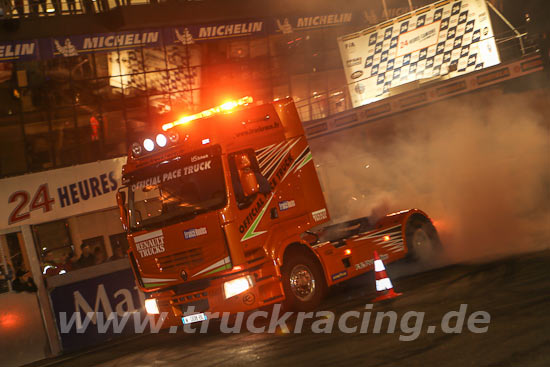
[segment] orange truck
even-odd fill
[[[167,313],[166,325],[180,325],[184,322],[205,320],[204,313],[249,311],[282,302],[288,309],[300,311],[315,309],[330,286],[373,270],[373,251],[377,250],[386,263],[419,256],[424,249],[435,246],[438,241],[436,230],[426,214],[416,209],[390,214],[373,223],[364,218],[327,226],[330,218],[305,134],[294,103],[290,98],[254,106],[251,98],[246,97],[161,126],[156,132],[130,146],[127,162],[123,169],[123,189],[116,194],[122,222],[127,231],[130,246],[129,255],[138,286],[146,295],[146,309],[149,314]],[[186,312],[192,305],[195,315],[190,320]]]

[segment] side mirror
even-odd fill
[[[119,190],[116,195],[117,203],[119,210],[121,223],[125,231],[126,230],[128,229],[128,217],[126,209],[126,192],[124,191]]]
[[[236,163],[237,168],[239,173],[239,178],[241,182],[244,196],[248,197],[258,192],[259,190],[259,185],[255,175],[252,168],[252,164],[250,159],[246,153],[241,153],[235,157]]]
[[[242,184],[244,196],[247,197],[257,193],[259,190],[259,185],[255,175],[253,171],[249,170],[247,171],[240,172],[240,179]]]

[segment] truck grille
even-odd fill
[[[157,266],[161,271],[164,270],[175,268],[183,266],[191,266],[199,264],[204,261],[202,250],[202,248],[194,248],[190,249],[170,255],[158,257],[155,259]]]
[[[193,312],[195,313],[200,312],[204,312],[208,311],[209,307],[209,302],[207,298],[206,298],[195,301],[182,304],[179,305],[182,312],[182,313],[186,314],[188,312]],[[193,307],[192,311],[191,311],[190,307]]]

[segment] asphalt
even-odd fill
[[[373,277],[371,273],[333,288],[319,310],[334,312],[334,326],[331,333],[313,333],[312,321],[305,320],[302,333],[294,334],[295,318],[288,323],[288,334],[279,328],[275,333],[253,333],[245,331],[234,334],[223,334],[214,323],[207,334],[165,333],[144,335],[97,348],[84,353],[60,357],[35,363],[28,366],[95,366],[99,367],[120,366],[241,366],[252,364],[256,366],[335,366],[350,365],[373,366],[550,366],[550,356],[550,250],[519,255],[480,264],[459,264],[399,278],[393,281],[396,290],[404,294],[390,302],[375,303],[372,310],[364,309],[375,295]],[[395,311],[398,317],[396,330],[392,333],[386,332],[388,323],[382,323],[381,333],[372,333],[376,316],[370,317],[370,326],[367,333],[345,333],[337,328],[339,317],[347,311],[357,311],[362,315],[368,310],[374,315],[378,312]],[[466,304],[466,321],[475,311],[486,311],[490,316],[490,322],[477,327],[488,326],[487,332],[472,333],[465,322],[461,333],[449,333],[442,330],[442,319],[447,312],[459,310],[462,304]],[[411,332],[400,328],[401,318],[409,311],[425,312],[421,331],[413,341],[399,340]],[[346,326],[360,326],[360,321],[351,317]],[[390,275],[400,270],[390,265],[388,271]],[[429,334],[427,326],[435,326],[435,332]],[[417,319],[410,319],[408,325],[412,326]],[[314,319],[327,321],[330,316]]]

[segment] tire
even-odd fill
[[[283,265],[282,270],[282,275],[283,287],[286,298],[284,308],[291,311],[310,311],[316,309],[326,294],[327,287],[323,271],[318,261],[313,255],[303,251],[294,251],[285,256],[288,258]]]
[[[407,260],[414,262],[425,263],[429,263],[438,253],[441,249],[441,243],[436,229],[428,218],[421,216],[414,216],[407,222],[406,233],[406,239],[408,251]]]

